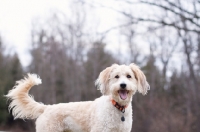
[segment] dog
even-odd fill
[[[34,74],[29,74],[23,79],[17,82],[13,89],[9,91],[6,97],[11,100],[11,102],[8,107],[11,112],[12,109],[12,113],[15,119],[17,118],[26,119],[36,119],[36,131],[39,132],[130,132],[132,127],[132,104],[131,106],[132,97],[137,91],[145,95],[150,88],[150,87],[143,72],[139,68],[138,66],[133,63],[129,65],[122,65],[114,64],[101,72],[95,83],[95,84],[102,94],[102,96],[98,98],[93,101],[77,102],[63,103],[52,105],[45,105],[41,103],[36,102],[28,93],[32,86],[36,85],[41,84],[41,80],[38,75]]]

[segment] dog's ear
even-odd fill
[[[112,66],[108,67],[102,71],[99,75],[99,76],[95,82],[95,84],[98,90],[100,90],[103,95],[108,95],[109,93],[109,88],[108,84],[110,79],[110,74],[115,66],[117,66],[117,64],[113,64]]]
[[[142,93],[143,95],[147,94],[147,90],[150,90],[150,87],[147,81],[146,82],[146,78],[144,74],[140,69],[138,66],[133,63],[129,65],[134,74],[137,81],[138,92]]]

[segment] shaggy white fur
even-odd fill
[[[101,72],[95,84],[96,84],[99,89],[103,95],[99,98],[93,101],[81,102],[76,102],[64,103],[52,105],[45,105],[34,101],[34,100],[28,93],[32,86],[36,85],[41,84],[41,79],[37,75],[33,74],[28,74],[28,76],[21,80],[17,82],[13,89],[5,96],[12,101],[9,106],[10,111],[12,108],[12,113],[15,118],[30,119],[36,119],[36,131],[39,132],[130,132],[132,125],[132,107],[131,105],[132,97],[135,93],[137,91],[145,95],[149,89],[149,85],[146,80],[146,78],[142,71],[134,64],[126,65],[120,65],[114,64]],[[122,106],[126,106],[124,114],[112,104],[111,100],[115,101]],[[125,119],[125,121],[121,121],[122,115]]]

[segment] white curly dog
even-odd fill
[[[99,89],[103,95],[99,98],[95,99],[94,101],[78,102],[63,103],[52,105],[45,105],[34,101],[34,100],[28,93],[32,86],[36,85],[41,84],[41,79],[35,74],[30,74],[25,78],[21,80],[16,82],[16,84],[12,90],[5,96],[12,101],[9,105],[9,110],[12,109],[12,113],[15,118],[28,119],[36,119],[36,131],[39,132],[130,132],[132,127],[132,104],[131,106],[132,97],[137,91],[145,95],[150,88],[145,76],[138,66],[133,63],[129,65],[120,65],[114,64],[101,72],[95,84]]]

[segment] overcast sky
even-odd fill
[[[49,0],[0,0],[0,33],[2,36],[3,40],[7,45],[9,49],[9,51],[16,51],[18,54],[23,65],[27,66],[30,61],[30,56],[27,55],[30,43],[30,39],[31,23],[33,19],[39,16],[45,16],[50,13],[48,12],[52,9],[66,10],[66,8],[68,5],[68,1],[66,0],[61,1]]]
[[[2,37],[10,52],[17,52],[20,58],[20,60],[23,66],[28,66],[31,60],[29,53],[30,46],[31,40],[30,42],[31,34],[31,27],[33,19],[40,17],[40,18],[45,19],[45,17],[49,16],[52,10],[57,10],[65,13],[66,14],[71,11],[71,4],[69,3],[75,0],[0,0],[0,34]],[[119,24],[124,22],[126,20],[120,19],[120,14],[108,9],[102,7],[100,8],[96,8],[91,11],[91,8],[86,15],[91,17],[91,24],[98,23],[98,29],[94,29],[100,31],[104,31]],[[116,45],[123,44],[123,40],[117,32],[113,32],[107,36],[106,42],[108,43],[107,48],[111,50],[115,50]],[[118,2],[114,2],[113,0],[87,0],[87,2],[95,1],[95,3],[101,3],[106,6],[125,10],[130,9],[126,7]],[[148,8],[140,6],[137,9],[137,6],[134,6],[134,15],[139,15],[143,12],[146,14],[152,12],[144,12]],[[148,46],[142,47],[143,54],[148,52]],[[139,45],[143,45],[141,39],[137,41]],[[140,26],[136,28],[141,28]],[[120,49],[121,51],[121,46]]]
[[[17,0],[0,0],[0,35],[2,35],[3,40],[7,45],[8,49],[9,47],[9,52],[17,52],[23,65],[26,66],[30,63],[30,57],[28,53],[29,48],[30,44],[31,30],[31,24],[33,19],[39,17],[44,18],[49,15],[51,10],[57,10],[61,11],[65,13],[69,12],[70,0]],[[108,9],[98,10],[97,8],[96,12],[99,16],[98,20],[96,18],[96,22],[103,18],[103,21],[99,22],[98,25],[100,30],[102,31],[107,29],[118,24],[115,19],[116,19],[116,13]],[[113,1],[103,1],[99,0],[104,3],[106,2],[106,5],[111,6],[120,6],[118,5],[114,5]],[[115,38],[111,38],[110,40],[116,40]]]

